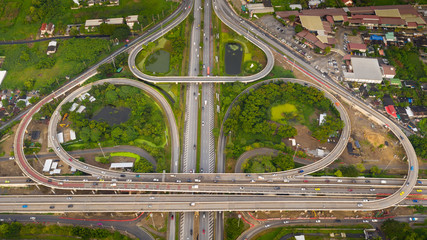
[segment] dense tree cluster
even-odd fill
[[[387,239],[398,240],[423,240],[427,239],[427,228],[411,228],[408,223],[404,222],[399,222],[393,219],[387,219],[381,226],[381,231],[386,235]]]
[[[330,135],[334,134],[337,131],[342,129],[344,125],[344,124],[341,119],[330,116],[326,116],[325,121],[320,125],[318,125],[315,121],[312,125],[312,130],[313,128],[312,136],[321,141],[322,142],[326,142]]]
[[[417,155],[418,156],[422,158],[427,159],[427,137],[420,137],[416,135],[411,135],[409,138],[409,139],[415,150]]]
[[[396,67],[396,77],[401,79],[405,79],[416,80],[427,77],[427,66],[420,60],[417,48],[410,42],[402,48],[395,46],[390,47],[386,51],[386,55],[390,62],[390,64]]]
[[[71,61],[82,62],[86,66],[93,64],[97,60],[98,56],[104,52],[109,51],[110,47],[110,43],[102,39],[91,39],[93,38],[79,39],[74,38],[63,42],[63,44],[61,45],[64,56],[67,61]]]
[[[110,140],[117,144],[128,143],[140,137],[159,145],[164,141],[165,124],[161,110],[139,89],[128,86],[123,86],[117,87],[110,84],[93,86],[89,93],[96,98],[95,102],[89,104],[87,99],[81,103],[86,106],[86,111],[82,113],[72,112],[69,113],[69,119],[72,123],[71,126],[79,135],[84,142],[94,142]],[[126,107],[131,109],[130,119],[123,124],[111,126],[103,121],[99,121],[91,120],[96,113],[103,107],[108,105],[115,107]],[[62,115],[68,111],[72,104],[71,102],[63,105],[61,112]]]
[[[51,101],[50,102],[43,105],[38,112],[33,115],[32,119],[36,120],[40,120],[42,117],[49,118],[50,118],[55,110],[59,104],[59,100],[55,99]]]
[[[276,156],[258,156],[250,159],[244,164],[242,164],[242,168],[244,172],[251,173],[261,173],[270,172],[285,171],[294,168],[294,162],[291,155],[282,153],[280,153]]]
[[[135,162],[133,169],[133,172],[146,173],[153,172],[154,169],[152,164],[147,160],[143,158],[139,159],[141,160]]]
[[[323,111],[331,110],[338,115],[337,110],[333,107],[328,99],[324,97],[323,93],[312,87],[305,87],[299,84],[289,83],[270,83],[260,87],[241,97],[239,101],[232,109],[229,117],[225,123],[225,132],[244,132],[245,134],[268,135],[274,134],[276,130],[276,124],[270,123],[268,111],[272,105],[287,102],[298,102],[316,107]],[[326,132],[330,132],[331,129],[338,130],[342,128],[342,124],[339,119],[335,119],[330,116],[325,124],[316,131],[316,136],[324,137],[321,133]],[[290,137],[296,134],[296,130],[289,126],[283,126],[277,133],[283,137]]]
[[[68,9],[72,6],[73,1],[53,0],[32,0],[31,2],[31,6],[29,7],[28,14],[25,20],[28,22],[36,22],[40,20],[48,19],[52,19],[59,16],[63,15],[66,11]]]
[[[111,39],[116,39],[116,38],[121,41],[127,39],[130,34],[130,29],[128,25],[126,24],[117,25],[102,23],[99,28],[100,34],[105,35],[109,35]]]
[[[168,34],[167,34],[165,38],[170,41],[171,41],[171,50],[170,67],[175,69],[175,70],[179,71],[182,60],[184,50],[186,43],[185,39],[182,37],[185,36],[185,29],[182,24],[181,26],[173,30]]]
[[[67,238],[69,236],[74,236],[83,239],[103,239],[126,240],[132,239],[124,235],[117,231],[112,232],[106,229],[100,228],[91,228],[76,226],[70,226],[48,225],[36,224],[32,223],[28,224],[24,224],[17,222],[13,222],[11,223],[2,223],[0,226],[0,236],[2,239],[9,238],[7,239],[14,238],[22,238],[19,236],[23,236],[23,238],[28,238],[33,235],[33,236],[37,236],[37,239],[42,236],[45,235],[50,237],[55,236]]]

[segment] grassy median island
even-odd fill
[[[62,117],[68,112],[68,119],[70,126],[76,133],[79,140],[75,140],[64,144],[66,150],[89,148],[98,148],[98,141],[104,147],[120,145],[133,145],[144,149],[150,153],[157,161],[157,171],[168,170],[165,157],[170,150],[167,146],[168,133],[162,110],[155,101],[141,90],[137,88],[129,86],[117,86],[110,84],[99,85],[93,86],[84,100],[77,98],[72,102],[67,103],[62,106],[61,113]],[[82,106],[86,107],[85,110],[78,114],[77,110]],[[74,103],[78,107],[74,107],[75,110],[70,112]],[[128,157],[135,157],[137,161],[138,158],[133,155]],[[99,159],[99,161],[105,161],[105,159]]]
[[[239,157],[243,152],[262,147],[268,147],[276,149],[286,154],[280,154],[276,157],[270,159],[262,158],[258,158],[250,160],[245,165],[246,170],[251,169],[262,169],[258,165],[264,166],[264,169],[281,170],[285,170],[294,167],[288,154],[293,154],[293,150],[288,146],[286,146],[282,140],[296,136],[298,134],[296,126],[304,126],[310,130],[311,137],[315,138],[322,142],[326,141],[330,135],[334,134],[343,128],[343,123],[339,117],[339,113],[328,98],[326,98],[322,92],[312,87],[306,87],[299,84],[280,82],[265,84],[252,91],[247,94],[242,95],[232,108],[229,118],[225,121],[224,128],[224,132],[230,136],[226,146],[226,153],[228,158],[235,159]],[[319,122],[317,118],[320,113],[328,113],[323,123],[319,125]],[[305,157],[299,152],[297,156]]]
[[[183,75],[184,70],[187,68],[183,60],[186,51],[188,51],[189,38],[186,37],[187,28],[189,28],[188,19],[169,32],[163,37],[153,42],[151,42],[144,46],[142,50],[137,54],[135,61],[136,66],[139,70],[148,75],[159,76],[176,76]]]
[[[265,66],[267,62],[267,58],[263,51],[245,38],[232,30],[222,23],[218,25],[219,41],[216,41],[215,51],[219,54],[219,69],[214,69],[213,73],[217,72],[221,75],[237,75],[241,76],[252,75],[261,71]]]

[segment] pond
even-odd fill
[[[241,45],[237,43],[227,43],[225,46],[225,70],[226,74],[231,75],[237,75],[241,73],[241,69],[243,53],[243,49]]]
[[[170,66],[170,53],[164,50],[158,50],[146,58],[145,63],[145,69],[148,71],[155,73],[167,73],[169,70]]]
[[[113,106],[105,106],[97,113],[94,116],[91,120],[93,120],[101,122],[105,122],[109,124],[111,126],[120,124],[126,122],[130,117],[131,109],[124,107],[117,108]]]

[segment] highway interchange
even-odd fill
[[[221,224],[221,212],[225,210],[279,210],[283,209],[302,210],[316,209],[335,210],[375,210],[397,205],[409,195],[416,183],[418,170],[418,162],[413,148],[405,135],[396,124],[349,93],[337,83],[323,77],[311,66],[297,57],[279,42],[252,24],[236,16],[226,1],[205,1],[205,6],[201,6],[200,0],[196,0],[193,7],[193,1],[184,1],[178,9],[164,21],[129,45],[130,50],[129,63],[131,71],[139,78],[151,82],[190,82],[187,92],[187,102],[181,175],[177,173],[180,154],[179,138],[174,116],[167,101],[157,92],[143,83],[126,79],[116,79],[102,80],[115,84],[124,84],[140,87],[160,102],[168,120],[172,149],[171,172],[177,174],[144,174],[140,176],[97,168],[78,161],[62,149],[56,138],[56,124],[61,116],[56,109],[49,126],[49,142],[58,156],[66,163],[95,176],[87,181],[66,181],[60,178],[49,179],[34,170],[27,162],[22,148],[25,131],[33,114],[39,110],[42,105],[62,95],[69,94],[62,103],[69,101],[89,90],[91,85],[85,86],[70,94],[68,90],[80,85],[87,79],[96,73],[96,67],[128,49],[122,48],[71,82],[40,101],[23,118],[15,136],[15,154],[18,164],[26,175],[36,182],[54,188],[81,190],[116,190],[130,191],[224,193],[239,193],[243,195],[217,195],[201,194],[184,197],[180,195],[178,202],[175,195],[156,196],[156,200],[142,198],[124,203],[123,197],[108,196],[109,200],[102,199],[105,196],[91,195],[90,199],[100,199],[114,208],[108,207],[104,204],[84,204],[89,198],[73,196],[73,207],[69,209],[70,201],[61,202],[57,196],[30,196],[23,198],[4,198],[0,206],[4,211],[15,212],[118,211],[141,211],[186,212],[181,236],[186,240],[193,225],[193,211],[217,211],[217,225]],[[402,185],[388,188],[371,180],[371,184],[361,184],[359,178],[356,183],[343,183],[353,188],[351,192],[337,192],[336,188],[342,188],[342,184],[338,184],[334,178],[330,180],[333,184],[310,179],[306,184],[302,175],[324,168],[337,158],[343,151],[350,133],[343,130],[343,135],[333,152],[323,159],[305,167],[303,174],[297,169],[280,173],[258,174],[249,177],[244,174],[223,174],[225,137],[221,134],[218,145],[217,173],[213,174],[215,163],[215,155],[212,132],[213,124],[214,101],[213,82],[254,81],[264,77],[273,68],[274,60],[270,47],[275,51],[285,54],[284,58],[307,75],[320,83],[317,88],[322,90],[334,102],[345,101],[373,119],[384,124],[400,139],[408,157],[408,179],[398,182]],[[207,76],[207,67],[211,66],[210,43],[211,36],[209,22],[211,5],[221,21],[259,47],[267,54],[267,65],[259,74],[244,77]],[[135,57],[145,44],[155,40],[180,23],[189,15],[191,10],[195,10],[191,41],[196,47],[191,49],[189,66],[189,77],[155,77],[142,74],[135,66]],[[199,69],[200,45],[200,9],[205,9],[203,61],[205,68]],[[357,198],[358,194],[364,197],[372,195],[371,185],[375,186],[376,193],[386,189],[391,196],[381,199],[371,199],[362,203],[362,198]],[[204,169],[204,174],[189,173],[196,171],[198,125],[201,124],[201,140],[200,167]],[[212,215],[207,213],[207,218],[200,218],[200,229],[212,229]],[[320,192],[329,196],[327,201],[322,198],[301,196],[302,187],[306,189],[304,194],[316,195]],[[349,130],[350,123],[344,110],[341,115]],[[330,196],[344,194],[352,197],[347,199],[335,198]],[[109,184],[112,179],[122,180],[114,188]],[[208,83],[202,85],[202,92],[199,96],[199,87],[196,83]],[[198,122],[199,109],[202,105],[201,122]],[[185,182],[177,183],[177,179],[185,180],[190,179],[191,183]],[[213,233],[209,230],[206,239],[212,239]],[[23,202],[30,203],[28,208],[22,208]],[[293,184],[285,183],[284,179],[290,179]],[[284,196],[270,196],[278,194],[291,194]],[[255,193],[262,193],[267,195],[249,195]],[[202,177],[200,184],[194,182]],[[46,208],[53,204],[55,209]],[[101,184],[98,178],[105,179]],[[316,190],[316,186],[320,186],[321,190]],[[154,179],[162,180],[155,183]],[[298,81],[293,78],[288,81]],[[251,178],[256,182],[250,183]],[[280,190],[273,189],[280,186]],[[222,231],[218,230],[217,235]]]

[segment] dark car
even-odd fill
[[[372,181],[368,180],[365,180],[365,183],[370,183]]]
[[[67,206],[69,207],[67,208],[72,208],[74,206],[71,204]]]
[[[121,174],[120,177],[126,177],[126,175],[125,174]]]
[[[93,186],[97,186],[98,184],[99,183],[93,182]]]
[[[274,189],[275,190],[280,190],[280,187],[279,186],[275,186]]]
[[[52,206],[49,207],[50,209],[54,209],[56,207],[52,205]]]
[[[34,182],[30,179],[26,179],[26,182],[29,183]]]
[[[52,179],[48,179],[48,182],[52,182]]]

